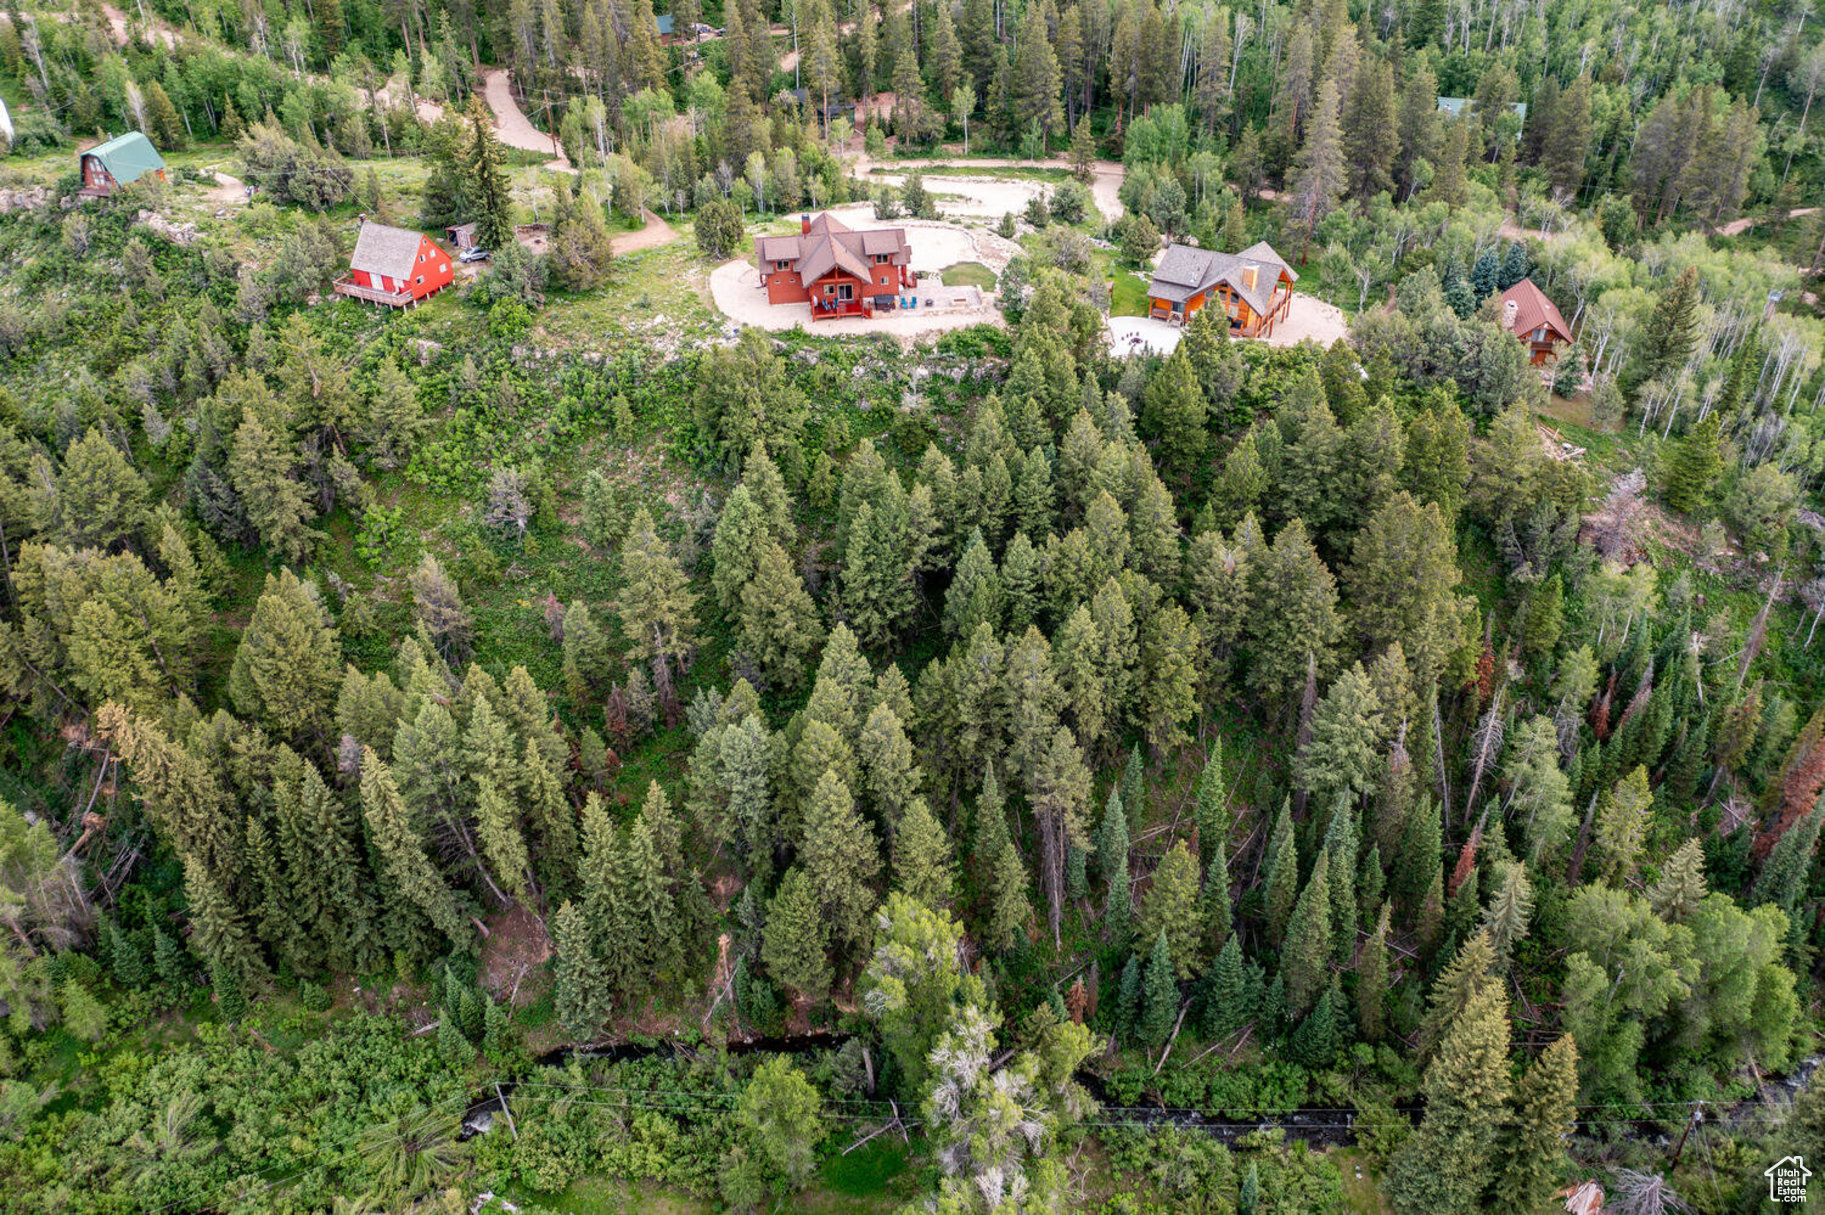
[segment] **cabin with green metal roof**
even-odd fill
[[[82,181],[80,195],[88,197],[105,197],[121,186],[129,185],[149,175],[164,181],[165,161],[143,133],[128,132],[82,152],[79,159]]]

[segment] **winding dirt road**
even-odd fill
[[[511,93],[508,70],[500,68],[485,68],[483,74],[485,99],[495,116],[497,134],[503,144],[515,148],[548,154],[554,157],[544,166],[556,171],[569,172],[575,171],[559,143],[553,137],[538,130],[523,113]]]
[[[1734,220],[1719,227],[1716,231],[1716,235],[1725,236],[1736,236],[1773,217],[1762,216],[1760,217],[1745,217]],[[1799,218],[1815,213],[1819,208],[1815,207],[1803,207],[1790,210],[1787,215],[1788,219]]]

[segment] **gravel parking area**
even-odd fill
[[[1276,326],[1267,343],[1273,346],[1292,346],[1309,339],[1325,346],[1348,334],[1348,319],[1339,308],[1309,295],[1295,293],[1287,314]],[[1146,350],[1163,356],[1170,355],[1179,343],[1181,327],[1147,317],[1120,316],[1107,318],[1112,352],[1119,357]]]
[[[838,336],[890,333],[907,346],[921,336],[983,324],[1003,325],[1000,309],[986,303],[978,310],[953,312],[917,310],[812,322],[809,304],[769,305],[756,268],[743,259],[720,265],[709,277],[714,304],[734,322],[776,332],[802,328],[817,335]],[[938,289],[941,293],[960,296],[975,289]],[[927,288],[921,285],[920,294],[925,296]]]

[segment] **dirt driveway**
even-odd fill
[[[485,99],[496,119],[496,134],[504,145],[554,156],[545,167],[564,172],[574,171],[561,146],[550,136],[538,130],[521,110],[512,95],[508,70],[498,68],[488,68],[483,71]]]
[[[615,236],[611,240],[611,251],[618,256],[636,252],[668,243],[678,238],[679,232],[649,209],[643,211],[645,226],[639,230]]]

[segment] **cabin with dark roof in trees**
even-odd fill
[[[78,194],[82,197],[106,197],[117,189],[150,176],[162,181],[165,177],[165,161],[143,133],[127,132],[79,154],[79,165],[82,181]]]
[[[454,276],[451,256],[422,232],[364,221],[350,260],[350,271],[333,284],[335,292],[361,301],[392,307],[414,305],[452,283]]]
[[[1522,279],[1500,295],[1502,325],[1529,347],[1530,363],[1539,366],[1557,358],[1557,346],[1573,341],[1570,328],[1553,302],[1529,279]]]
[[[900,305],[901,293],[914,291],[918,281],[910,266],[910,247],[905,228],[854,230],[827,213],[816,216],[802,215],[799,235],[760,238],[757,242],[759,271],[771,305],[809,303],[813,321],[892,310]]]
[[[1235,255],[1174,243],[1165,252],[1148,289],[1150,317],[1182,325],[1207,306],[1217,305],[1225,310],[1231,332],[1240,337],[1269,337],[1276,322],[1286,316],[1298,276],[1267,242],[1259,242]]]

